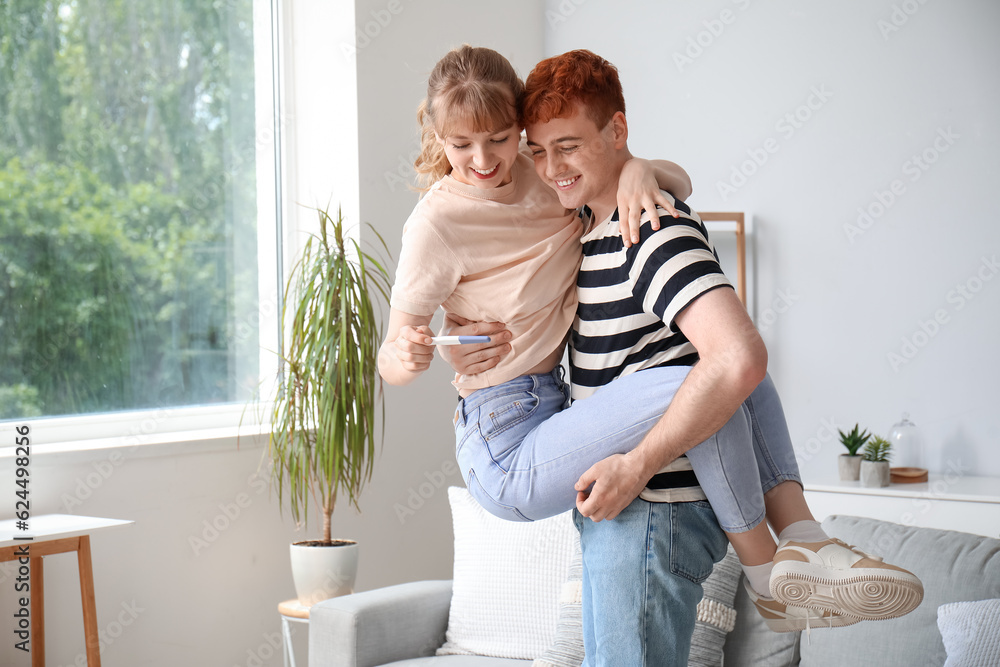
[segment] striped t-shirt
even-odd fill
[[[660,229],[653,232],[648,212],[643,212],[639,243],[625,249],[620,233],[617,210],[605,221],[596,224],[588,207],[580,212],[586,232],[583,237],[583,259],[577,281],[579,302],[573,328],[570,359],[572,394],[573,400],[585,398],[613,380],[640,370],[661,366],[692,366],[698,359],[697,351],[675,324],[675,317],[697,297],[717,287],[732,286],[722,270],[704,224],[684,202],[676,200],[673,205],[682,214],[677,219],[660,209]],[[641,496],[647,500],[684,501],[704,498],[686,458],[681,456],[653,478],[662,489],[647,488]]]

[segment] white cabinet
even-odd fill
[[[822,521],[826,516],[836,514],[869,517],[901,524],[961,531],[1000,538],[1000,478],[970,476],[954,474],[931,474],[927,482],[912,484],[895,484],[882,488],[861,487],[859,482],[844,482],[836,478],[835,474],[826,479],[813,478],[805,481],[805,497],[816,519]]]

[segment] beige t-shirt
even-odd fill
[[[392,308],[415,315],[433,315],[440,305],[449,312],[474,321],[500,321],[512,332],[512,351],[494,369],[475,375],[457,375],[453,383],[458,389],[475,389],[498,385],[521,375],[545,359],[563,344],[577,309],[576,278],[580,263],[582,226],[576,212],[563,208],[554,192],[538,178],[530,159],[520,154],[513,165],[511,183],[485,191],[447,176],[434,184],[417,205],[404,225],[401,250],[391,297]]]

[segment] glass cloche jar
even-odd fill
[[[894,466],[909,468],[926,469],[925,439],[921,431],[909,418],[909,414],[904,411],[901,422],[894,424],[887,438],[892,445],[892,460]]]

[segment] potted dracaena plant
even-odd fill
[[[282,353],[283,371],[272,406],[268,453],[272,466],[272,485],[276,487],[280,504],[287,498],[296,524],[307,524],[310,499],[317,505],[322,517],[322,538],[291,544],[292,571],[299,603],[307,607],[324,599],[353,592],[357,566],[357,542],[332,538],[331,521],[337,501],[345,499],[359,511],[358,497],[371,475],[375,453],[376,427],[384,426],[384,406],[377,366],[377,355],[382,336],[381,304],[388,302],[390,279],[383,263],[361,249],[357,241],[349,237],[340,211],[335,219],[327,211],[319,208],[319,234],[311,235],[287,280],[281,319],[285,342]],[[372,231],[388,255],[384,241],[372,227]]]
[[[858,481],[860,476],[860,467],[862,458],[858,453],[871,436],[867,431],[860,431],[857,423],[851,432],[845,433],[839,429],[840,441],[848,451],[847,455],[842,453],[838,458],[838,466],[840,479],[846,481]]]
[[[860,477],[861,485],[867,487],[887,487],[890,482],[890,461],[892,444],[886,439],[876,435],[871,437],[864,448],[860,470]]]

